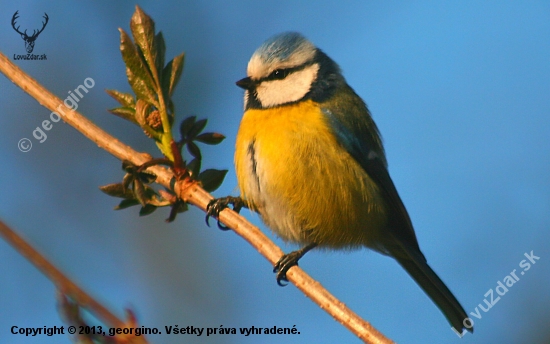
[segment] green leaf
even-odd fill
[[[157,208],[156,206],[149,204],[146,205],[140,209],[139,216],[145,216],[150,214],[154,212]]]
[[[123,93],[116,90],[105,90],[105,92],[117,101],[124,107],[128,107],[130,108],[135,107],[135,100],[133,96],[131,94],[127,93]]]
[[[111,113],[118,116],[130,121],[136,124],[138,124],[137,120],[135,118],[135,109],[130,107],[117,107],[119,108],[115,108],[108,110]]]
[[[172,203],[166,200],[160,200],[156,197],[152,197],[148,202],[148,204],[158,207],[164,207],[172,205],[170,204]]]
[[[207,119],[201,119],[203,120],[196,121],[190,130],[189,129],[188,136],[189,138],[193,139],[199,134],[200,134],[205,127],[207,123]]]
[[[171,127],[172,126],[174,119],[174,115],[175,109],[174,104],[171,98],[169,96],[168,98],[168,106],[167,104],[169,119]]]
[[[191,176],[195,179],[199,174],[201,166],[201,160],[199,159],[194,159],[188,164],[187,165],[187,169],[191,172]]]
[[[149,184],[155,181],[157,177],[154,173],[143,171],[138,174],[138,178],[145,184]]]
[[[168,64],[164,68],[162,72],[162,87],[165,92],[170,96],[172,95],[174,90],[178,83],[181,76],[183,70],[184,58],[184,52],[168,62]]]
[[[115,210],[120,210],[125,209],[129,207],[134,206],[139,204],[139,202],[137,199],[133,198],[134,199],[125,199],[120,202],[114,209]]]
[[[199,135],[194,139],[196,140],[203,143],[211,145],[216,145],[222,142],[225,138],[225,136],[221,134],[217,133],[204,133]]]
[[[187,138],[189,132],[195,123],[196,119],[196,116],[191,116],[186,118],[181,122],[180,127],[180,131],[181,139],[183,140]]]
[[[148,127],[148,126],[146,119],[146,115],[148,114],[151,107],[151,104],[141,99],[138,99],[136,105],[135,118],[139,125],[143,128]]]
[[[177,208],[176,206],[176,210],[179,214],[180,213],[184,212],[188,210],[188,204],[185,202],[179,202]]]
[[[169,223],[174,221],[176,217],[177,214],[180,213],[184,212],[188,210],[188,206],[187,203],[179,201],[173,205],[172,205],[169,217],[168,217],[165,221]]]
[[[155,59],[157,74],[161,75],[164,67],[165,59],[165,52],[166,48],[165,43],[162,32],[160,30],[156,35],[154,39],[154,46],[156,53],[156,59]]]
[[[228,170],[208,169],[202,172],[201,172],[198,178],[201,182],[204,189],[209,192],[215,191],[222,183],[228,171]]]
[[[136,167],[131,161],[124,159],[122,162],[122,168],[125,172],[129,173],[133,173]]]
[[[130,198],[134,198],[134,196],[131,190],[126,189],[123,184],[124,183],[113,183],[115,184],[110,184],[102,186],[99,187],[101,191],[105,193],[110,196],[129,199]]]
[[[188,142],[187,145],[187,149],[192,156],[200,160],[201,158],[202,160],[202,155],[198,146],[193,142]]]
[[[129,187],[130,185],[133,181],[135,177],[134,174],[128,173],[127,172],[123,178],[122,184],[125,189],[125,190],[129,190]]]
[[[155,27],[154,22],[138,5],[131,19],[130,26],[133,38],[135,42],[140,49],[151,72],[155,74],[156,64],[156,52],[154,48]]]
[[[157,194],[155,190],[151,187],[147,185],[144,184],[145,194],[147,198],[148,203],[150,203],[155,197],[156,199]]]
[[[135,197],[143,207],[147,204],[147,200],[148,198],[145,192],[145,189],[143,183],[138,179],[134,179],[133,184],[133,189]]]
[[[120,48],[123,60],[126,66],[126,71],[129,83],[137,97],[142,99],[158,107],[153,79],[141,56],[136,47],[124,30],[120,29],[121,37],[121,43]]]

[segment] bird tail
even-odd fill
[[[393,256],[397,261],[407,272],[432,300],[442,312],[456,331],[462,333],[464,328],[473,334],[473,327],[466,327],[463,320],[468,317],[462,306],[443,282],[430,267],[421,253],[409,252],[407,259],[400,255]]]

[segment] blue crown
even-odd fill
[[[263,61],[269,63],[276,60],[283,61],[287,60],[297,49],[305,43],[310,43],[307,39],[299,33],[295,32],[286,32],[274,36],[265,41],[255,52],[254,55],[258,55]]]

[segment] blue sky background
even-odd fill
[[[367,103],[384,138],[391,175],[411,215],[423,254],[470,314],[484,300],[486,293],[515,269],[518,274],[526,251],[541,257],[497,303],[475,323],[475,334],[458,339],[439,310],[394,260],[366,250],[349,253],[310,252],[301,262],[302,267],[336,296],[389,337],[401,343],[550,343],[550,234],[550,5],[547,1],[373,2],[212,1],[208,2],[142,1],[138,3],[155,21],[167,41],[167,58],[186,51],[185,71],[174,96],[178,122],[188,114],[209,118],[208,130],[221,132],[228,137],[222,145],[204,148],[205,167],[230,169],[226,182],[214,195],[238,194],[232,161],[235,137],[242,112],[242,91],[233,83],[245,75],[248,58],[263,41],[274,34],[292,29],[301,32],[340,64],[349,83]],[[171,224],[163,223],[169,212],[163,209],[148,217],[139,218],[136,209],[114,212],[117,200],[100,193],[98,186],[121,180],[120,162],[99,148],[65,123],[55,123],[43,144],[32,138],[32,132],[51,113],[2,76],[0,80],[0,155],[2,159],[0,218],[18,231],[70,277],[120,316],[127,306],[136,311],[141,325],[162,328],[166,325],[209,327],[297,327],[301,335],[248,337],[238,336],[149,336],[150,343],[314,343],[360,342],[294,287],[278,288],[269,264],[237,235],[204,226],[204,214],[193,208]],[[117,105],[103,89],[129,90],[119,50],[119,26],[128,31],[135,3],[102,1],[56,2],[29,1],[0,3],[0,50],[9,57],[25,53],[23,40],[11,29],[11,15],[19,9],[21,28],[38,28],[44,11],[51,20],[36,42],[34,54],[47,54],[47,61],[13,61],[62,99],[89,76],[96,84],[80,102],[78,110],[105,130],[137,149],[158,155],[155,146],[136,127],[106,112]],[[10,334],[10,326],[34,327],[62,325],[55,306],[55,289],[49,280],[4,242],[0,242],[0,343],[69,343],[68,336],[29,338]],[[297,248],[273,237],[255,214],[244,213],[288,251]],[[19,152],[17,142],[25,137],[33,141],[31,152]]]

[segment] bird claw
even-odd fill
[[[288,254],[283,255],[275,265],[273,271],[276,275],[277,284],[282,287],[288,285],[288,281],[286,274],[289,269],[294,266],[298,266],[298,261],[302,256],[301,252],[295,251]],[[287,283],[282,283],[282,281],[287,282]]]
[[[273,271],[275,273],[277,273],[276,278],[278,286],[286,286],[289,282],[286,276],[286,274],[290,268],[294,266],[298,266],[298,262],[301,257],[306,253],[317,246],[317,243],[310,243],[300,249],[287,254],[283,255],[275,265]],[[286,284],[280,282],[282,281],[287,282]]]
[[[223,224],[219,221],[219,213],[229,206],[229,204],[233,205],[233,210],[238,213],[244,205],[244,203],[240,197],[235,197],[229,196],[211,200],[207,206],[206,211],[206,215],[205,220],[206,224],[210,227],[209,220],[210,217],[218,218],[217,223],[218,228],[225,231],[231,229]]]

